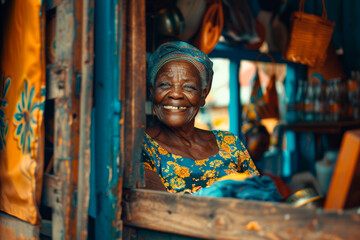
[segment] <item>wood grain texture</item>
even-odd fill
[[[145,116],[146,90],[146,62],[145,15],[145,0],[135,0],[133,1],[127,1],[126,38],[125,44],[126,48],[126,52],[125,73],[124,96],[123,109],[124,109],[123,122],[124,130],[122,138],[124,149],[125,170],[124,175],[124,187],[129,188],[135,187],[141,181],[141,165],[140,161],[141,157],[141,145],[143,138],[143,131],[145,127]]]
[[[329,188],[324,208],[334,210],[339,210],[345,208],[351,208],[360,206],[360,130],[354,130],[350,131],[347,131],[344,136],[341,145],[339,153],[334,171]]]
[[[61,195],[62,197],[61,191],[62,187],[62,183],[59,178],[53,175],[48,174],[44,174],[43,181],[43,186],[41,204],[45,206],[53,208],[57,206],[55,205],[61,203]]]
[[[360,234],[360,217],[355,211],[343,212],[325,212],[320,209],[308,208],[295,208],[283,203],[274,203],[226,198],[215,198],[197,197],[189,195],[172,194],[146,190],[132,190],[124,194],[124,225],[143,228],[187,236],[208,239],[357,239]]]
[[[76,196],[79,149],[79,109],[80,93],[78,87],[78,82],[81,78],[80,71],[82,66],[81,62],[82,26],[82,1],[64,0],[56,8],[56,26],[55,39],[56,43],[55,56],[55,64],[61,69],[56,72],[58,79],[59,94],[55,101],[55,118],[54,126],[55,130],[54,139],[54,175],[58,177],[62,182],[62,195],[61,204],[57,204],[53,209],[53,239],[75,239],[76,229]]]
[[[89,206],[90,188],[90,172],[91,170],[90,161],[91,156],[90,147],[91,112],[93,104],[93,88],[94,52],[94,0],[82,0],[82,38],[81,79],[80,102],[80,122],[79,151],[78,174],[77,210],[76,239],[87,239],[88,208]]]

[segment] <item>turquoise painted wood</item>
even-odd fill
[[[117,205],[117,187],[120,169],[118,159],[119,159],[120,137],[120,121],[121,105],[119,101],[119,53],[118,49],[119,43],[118,37],[117,0],[109,1],[95,1],[95,8],[96,10],[95,19],[95,110],[94,119],[95,129],[95,157],[94,164],[91,171],[95,176],[91,175],[92,185],[91,196],[97,196],[91,199],[90,204],[90,213],[95,213],[95,239],[116,239],[121,237],[121,232],[115,222]]]
[[[231,132],[238,136],[242,136],[241,127],[242,123],[241,114],[242,110],[240,96],[239,69],[240,71],[240,61],[238,61],[230,60],[229,73],[229,89],[230,95],[229,112],[230,128],[230,132]]]

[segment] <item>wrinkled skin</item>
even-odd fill
[[[205,103],[205,99],[207,95],[207,92],[202,90],[200,75],[197,69],[190,63],[186,61],[171,61],[163,66],[159,71],[155,80],[154,95],[154,111],[160,121],[170,127],[185,127],[188,125],[193,126],[194,124],[195,117],[199,110]]]

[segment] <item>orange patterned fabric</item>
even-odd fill
[[[2,40],[1,61],[1,90],[0,123],[1,127],[0,138],[0,149],[1,153],[0,168],[0,210],[33,224],[38,224],[40,219],[38,208],[40,199],[43,168],[43,142],[44,138],[43,115],[45,96],[45,69],[40,26],[42,20],[41,9],[41,0],[13,0],[6,3],[8,8]]]
[[[143,150],[143,163],[145,168],[157,173],[166,188],[168,192],[179,193],[193,193],[211,185],[216,181],[224,176],[242,173],[247,176],[260,175],[247,150],[239,138],[235,135],[227,131],[213,130],[213,133],[216,139],[219,150],[218,153],[205,159],[195,160],[170,153],[149,136],[145,132]]]

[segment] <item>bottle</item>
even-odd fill
[[[297,90],[295,102],[295,109],[297,116],[297,121],[302,122],[300,121],[304,121],[304,101],[306,94],[307,83],[304,79],[300,79],[299,84]]]
[[[326,98],[328,101],[328,106],[325,116],[325,121],[330,122],[332,121],[331,116],[330,106],[332,101],[333,95],[332,82],[334,81],[331,79],[327,81],[326,88]]]
[[[325,100],[324,84],[322,82],[318,81],[319,82],[314,83],[314,121],[319,122],[325,121],[324,120],[325,112],[325,108],[324,106],[326,101]]]
[[[306,96],[304,100],[304,119],[305,121],[310,122],[314,121],[314,92],[314,84],[313,82],[309,82],[307,86]]]
[[[347,108],[347,115],[348,119],[353,120],[354,120],[354,103],[356,96],[357,86],[355,71],[352,71],[351,73],[351,77],[347,82],[347,103],[348,101]]]
[[[340,97],[341,99],[340,92],[340,79],[338,78],[336,78],[331,80],[327,90],[327,97],[329,104],[329,111],[328,120],[334,122],[336,122],[340,120],[340,115],[341,111],[340,106]]]

